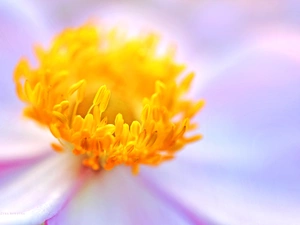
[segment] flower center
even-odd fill
[[[193,78],[193,73],[189,73],[179,82],[175,82],[185,67],[174,62],[174,52],[171,48],[162,55],[157,53],[158,43],[158,37],[152,34],[132,38],[128,38],[124,33],[116,30],[108,31],[99,31],[94,25],[85,25],[78,28],[65,30],[55,38],[51,47],[47,51],[37,46],[36,51],[38,62],[37,68],[31,67],[27,59],[21,59],[15,70],[14,78],[18,97],[28,105],[24,110],[25,115],[48,127],[54,136],[59,140],[60,144],[51,144],[56,151],[71,149],[75,155],[83,156],[83,164],[95,170],[102,168],[109,170],[118,165],[124,164],[132,167],[134,173],[138,173],[139,164],[156,165],[173,158],[175,153],[187,143],[200,139],[200,135],[186,137],[186,133],[197,126],[189,121],[200,109],[205,104],[202,100],[195,102],[185,99],[184,95],[189,88]]]

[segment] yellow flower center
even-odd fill
[[[203,100],[195,102],[185,99],[184,95],[189,88],[193,78],[193,73],[189,73],[179,83],[177,81],[185,66],[174,63],[174,49],[166,50],[164,54],[158,54],[158,37],[153,34],[141,35],[135,38],[129,38],[126,34],[117,30],[105,31],[98,30],[95,26],[89,24],[75,29],[67,29],[55,38],[51,47],[47,51],[37,46],[36,51],[38,64],[36,68],[31,67],[27,59],[21,59],[15,70],[14,79],[19,98],[27,104],[23,114],[50,128],[53,135],[59,140],[60,144],[52,144],[53,149],[60,151],[71,149],[75,155],[83,156],[83,164],[95,170],[102,168],[109,170],[118,165],[123,164],[131,166],[134,173],[138,173],[139,164],[156,165],[173,158],[176,151],[180,149],[187,143],[200,139],[201,135],[186,136],[186,132],[193,129],[197,126],[189,121],[204,104]]]

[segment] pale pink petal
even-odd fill
[[[27,158],[8,160],[4,160],[0,161],[0,186],[3,185],[10,180],[13,180],[18,178],[18,176],[22,176],[23,173],[24,175],[24,171],[39,162],[50,156],[50,154],[40,154],[42,155],[32,156]]]
[[[297,35],[288,33],[284,36],[269,37],[269,41],[267,42],[261,38],[262,41],[255,41],[254,45],[250,41],[248,46],[253,46],[252,50],[248,50],[232,60],[219,71],[222,74],[214,80],[200,95],[206,99],[207,103],[206,109],[202,113],[199,118],[203,125],[202,132],[206,133],[206,143],[213,147],[214,145],[223,146],[226,150],[221,149],[215,156],[220,157],[220,160],[231,160],[240,161],[244,166],[252,163],[256,163],[264,164],[263,160],[269,158],[269,155],[281,154],[282,150],[280,146],[286,147],[287,143],[296,146],[299,140],[300,130],[298,124],[300,124],[299,109],[300,91],[298,87],[300,83],[299,64],[300,59],[296,55],[296,51],[300,56],[300,49],[296,46],[300,44],[300,33]],[[237,149],[244,145],[245,141],[249,142],[247,147],[252,151],[237,151]],[[211,140],[218,137],[218,143]],[[261,145],[266,145],[262,152]],[[292,47],[294,51],[291,52]]]
[[[80,187],[85,182],[87,175],[82,168],[81,163],[68,154],[53,154],[52,156],[38,162],[33,163],[33,165],[22,168],[22,171],[10,171],[10,174],[16,179],[7,179],[1,182],[0,191],[0,220],[2,224],[40,224],[57,213],[63,205]]]
[[[248,54],[240,54],[222,68],[222,74],[209,84],[205,90],[200,93],[207,101],[206,107],[198,118],[200,123],[200,130],[204,135],[204,139],[198,143],[187,147],[173,162],[151,170],[145,167],[145,171],[153,180],[199,212],[206,215],[215,222],[226,225],[253,224],[273,225],[296,224],[300,223],[300,196],[298,188],[300,184],[299,161],[300,157],[300,70],[299,59],[294,52],[289,52],[292,48],[291,44],[295,45],[293,50],[297,51],[300,40],[296,41],[295,34],[291,35],[285,35],[285,41],[277,39],[274,45],[257,44],[248,43],[256,48],[244,51]],[[274,43],[270,37],[269,42]]]
[[[130,171],[124,168],[119,168],[109,172],[101,171],[93,176],[93,177],[78,194],[67,204],[65,208],[47,222],[48,225],[61,224],[83,224],[108,224],[113,225],[124,224],[192,224],[205,225],[210,223],[196,216],[190,211],[165,192],[160,191],[150,183],[138,177],[133,176]]]
[[[35,156],[42,154],[46,154],[48,152],[53,151],[50,147],[51,142],[57,143],[57,140],[51,135],[50,131],[46,128],[42,128],[36,123],[28,119],[22,118],[21,112],[10,112],[12,113],[3,112],[0,116],[0,162],[29,158]]]
[[[190,52],[195,50],[193,45],[191,47],[189,41],[194,32],[184,25],[187,18],[186,12],[181,11],[182,7],[180,4],[176,4],[170,5],[152,1],[141,1],[137,5],[135,1],[129,0],[122,1],[114,0],[109,1],[77,0],[56,1],[48,0],[45,1],[31,0],[29,1],[33,4],[42,12],[44,20],[48,28],[55,33],[66,27],[77,26],[91,20],[101,22],[99,29],[117,27],[129,33],[133,32],[135,35],[145,32],[157,32],[161,37],[164,47],[166,43],[178,47],[178,54],[183,58],[190,56]],[[190,47],[193,49],[188,49]]]
[[[48,131],[44,131],[35,124],[26,120],[21,116],[22,112],[22,104],[17,98],[15,91],[15,86],[13,83],[13,74],[14,68],[21,57],[25,55],[32,56],[32,48],[34,43],[39,39],[43,40],[45,32],[42,28],[42,24],[36,11],[27,4],[25,4],[21,1],[17,3],[10,1],[0,1],[0,65],[1,74],[0,85],[1,92],[0,93],[0,165],[13,165],[22,161],[30,161],[30,157],[37,157],[43,155],[50,150],[49,146],[51,141],[54,141]]]
[[[0,86],[1,90],[0,95],[1,112],[10,110],[20,109],[20,101],[17,99],[13,82],[13,71],[19,59],[23,56],[27,56],[32,58],[33,53],[32,46],[38,41],[43,42],[46,35],[42,21],[35,9],[28,4],[22,1],[15,2],[7,0],[0,1],[0,52],[1,50],[0,59],[0,67],[1,73]]]

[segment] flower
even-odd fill
[[[234,49],[234,39],[228,46],[215,38],[212,43],[203,41],[219,48],[206,50],[211,60],[206,62],[214,78],[208,81],[200,93],[206,100],[207,106],[197,119],[201,120],[201,131],[205,138],[181,152],[177,158],[154,169],[142,168],[139,175],[134,177],[130,172],[116,168],[110,172],[98,174],[81,171],[81,164],[67,159],[69,155],[49,152],[47,137],[33,126],[28,129],[17,121],[16,110],[18,106],[11,98],[1,97],[1,103],[6,110],[1,121],[2,132],[1,151],[1,174],[0,219],[1,223],[30,224],[37,224],[48,218],[47,224],[71,224],[101,222],[112,224],[140,223],[163,224],[205,224],[209,222],[219,224],[297,224],[299,220],[299,196],[298,192],[299,180],[298,166],[299,136],[299,97],[298,52],[299,36],[298,31],[275,23],[274,27],[266,26],[262,29],[247,33],[247,38],[232,52],[224,51],[229,46]],[[204,9],[214,12],[223,12],[217,5],[208,4]],[[243,8],[230,2],[226,11],[233,8],[237,11]],[[17,58],[10,49],[19,49],[14,45],[4,52],[10,53],[12,59]],[[9,86],[9,80],[1,80],[1,87]],[[230,21],[239,24],[243,19]],[[192,38],[199,39],[197,32]],[[244,11],[239,16],[248,14]],[[214,35],[212,27],[210,35]],[[216,13],[208,14],[213,17]],[[199,46],[204,42],[200,41]]]

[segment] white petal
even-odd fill
[[[10,175],[16,179],[7,179],[3,182],[1,182],[0,191],[0,220],[2,224],[29,224],[41,224],[47,219],[53,216],[83,183],[86,177],[82,170],[81,163],[68,157],[71,155],[65,154],[54,154],[46,159],[27,167],[22,167],[22,171],[11,171]]]
[[[141,178],[133,176],[129,170],[121,170],[125,168],[119,168],[109,172],[100,172],[93,177],[72,201],[61,211],[46,223],[49,225],[56,224],[89,224],[93,225],[100,224],[108,224],[112,225],[125,224],[202,224],[208,224],[193,216],[188,210],[184,211],[182,206],[181,208],[168,198],[155,190],[148,183],[144,183]]]

